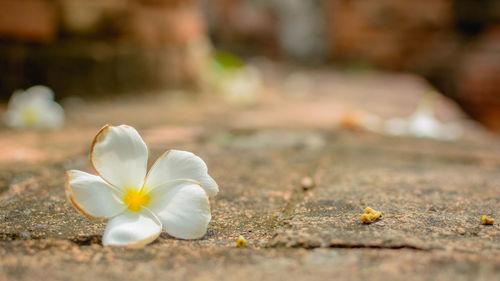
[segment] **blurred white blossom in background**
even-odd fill
[[[462,130],[459,124],[455,123],[441,123],[435,116],[435,105],[439,95],[433,93],[429,93],[422,96],[416,111],[407,118],[394,118],[390,119],[385,122],[385,130],[387,134],[398,136],[409,136],[423,138],[429,138],[441,140],[454,140],[459,139],[462,135]]]
[[[248,105],[256,103],[258,93],[261,87],[261,78],[259,70],[251,65],[248,65],[234,71],[221,79],[219,86],[219,89],[225,100],[233,104],[240,105]]]
[[[263,84],[260,70],[256,67],[250,64],[246,64],[236,56],[232,54],[218,51],[212,57],[205,75],[205,80],[209,87],[222,97],[228,103],[239,106],[243,106],[252,105],[256,103]]]
[[[7,110],[4,116],[5,123],[10,127],[18,129],[59,129],[64,123],[64,110],[58,103],[54,101],[54,94],[52,90],[45,86],[37,85],[25,90],[18,90],[13,93],[9,101]]]

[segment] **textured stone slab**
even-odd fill
[[[500,274],[500,232],[498,210],[500,203],[500,148],[498,138],[476,131],[457,143],[405,138],[393,138],[369,133],[342,131],[335,127],[333,117],[341,115],[341,103],[362,104],[362,95],[341,94],[361,91],[362,87],[338,78],[337,82],[344,90],[329,96],[326,92],[298,100],[281,96],[252,108],[236,109],[202,98],[193,101],[161,96],[114,102],[92,102],[83,107],[68,108],[68,125],[60,132],[19,132],[1,128],[0,137],[0,280],[236,280],[402,280],[496,280]],[[140,249],[101,247],[101,238],[106,222],[90,220],[75,211],[66,201],[64,191],[64,172],[68,169],[91,170],[88,160],[88,150],[93,136],[104,123],[129,124],[139,129],[150,149],[150,164],[166,150],[172,148],[193,151],[207,162],[210,173],[219,183],[221,191],[211,202],[213,218],[206,236],[194,241],[177,240],[164,233],[152,244]],[[383,212],[383,218],[369,225],[362,224],[360,216],[367,205]],[[395,106],[402,104],[391,92],[378,91],[377,99],[387,96]],[[492,227],[479,224],[482,214],[498,220]],[[248,241],[248,248],[236,248],[235,239],[242,234]],[[301,116],[289,108],[302,113],[317,109],[308,119],[297,123]],[[373,99],[367,109],[384,108]],[[314,181],[304,189],[302,184],[307,176]],[[409,84],[401,83],[413,91],[418,92]],[[455,118],[460,115],[449,108]]]
[[[384,138],[374,139],[370,136],[354,135],[345,135],[337,140],[323,156],[325,160],[317,172],[319,184],[316,188],[303,194],[304,199],[292,213],[281,229],[270,242],[271,247],[283,246],[313,248],[317,247],[352,248],[406,248],[420,250],[441,250],[452,249],[460,251],[500,253],[500,230],[498,225],[486,226],[480,224],[481,215],[495,215],[500,204],[500,179],[499,158],[495,156],[491,161],[496,161],[493,165],[482,163],[486,159],[477,154],[477,150],[463,151],[461,145],[456,144]],[[369,206],[383,212],[383,218],[369,225],[363,224],[360,218],[364,208]],[[419,152],[403,151],[400,147],[409,143]]]

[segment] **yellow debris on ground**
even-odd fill
[[[481,223],[484,225],[493,225],[495,221],[493,220],[495,219],[487,218],[489,217],[483,215],[481,219]]]
[[[247,246],[247,242],[245,238],[241,235],[240,235],[236,241],[236,245],[238,248],[242,248]]]
[[[361,219],[363,222],[364,223],[368,224],[373,222],[377,220],[381,217],[382,217],[382,212],[373,210],[372,208],[368,207],[364,209],[364,214],[361,215]]]
[[[355,110],[349,110],[349,111],[342,113],[344,114],[340,117],[339,124],[341,128],[352,130],[358,130],[362,128],[362,126],[361,115],[359,111]]]

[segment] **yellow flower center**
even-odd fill
[[[141,207],[142,206],[146,206],[150,200],[151,199],[150,195],[146,194],[146,192],[144,188],[139,191],[135,189],[127,189],[123,201],[125,205],[128,205],[128,209],[132,211],[140,211]]]
[[[37,123],[39,118],[39,114],[38,113],[35,109],[31,108],[26,108],[22,113],[22,117],[23,123],[29,126],[31,126]]]

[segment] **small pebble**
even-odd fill
[[[313,179],[310,177],[303,177],[301,180],[301,185],[303,189],[303,190],[307,190],[314,187],[315,184]]]

